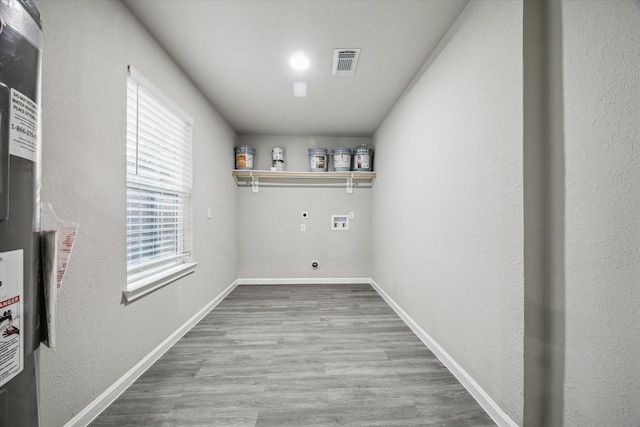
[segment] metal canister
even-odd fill
[[[311,172],[326,172],[328,165],[328,150],[324,148],[312,148],[308,149],[309,163]]]
[[[235,147],[235,169],[240,170],[252,170],[254,167],[255,150],[252,146],[242,145]]]
[[[373,168],[373,158],[374,150],[366,145],[364,144],[357,147],[353,150],[353,171],[371,171]]]
[[[351,149],[339,147],[332,150],[333,161],[333,165],[334,171],[351,171]]]

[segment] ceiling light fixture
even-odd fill
[[[298,71],[302,71],[308,68],[310,64],[309,59],[305,56],[304,52],[300,50],[296,52],[292,55],[290,59],[290,63],[291,67]]]

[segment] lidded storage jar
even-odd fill
[[[332,150],[333,161],[333,165],[334,171],[351,171],[351,149],[339,147]]]
[[[240,170],[253,170],[254,166],[255,149],[252,146],[242,145],[235,147],[235,169]]]
[[[326,172],[328,165],[328,153],[327,149],[321,148],[312,148],[308,149],[309,163],[311,172]]]
[[[373,149],[364,144],[357,147],[353,149],[353,171],[372,171],[373,155]]]
[[[272,150],[272,170],[281,171],[285,170],[284,169],[284,149],[281,147],[274,147]]]

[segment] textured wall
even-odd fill
[[[518,423],[522,422],[523,358],[523,302],[522,49],[522,2],[478,1],[469,4],[444,41],[439,53],[410,91],[395,107],[374,136],[379,176],[373,189],[373,233],[372,266],[374,280],[429,334],[465,369],[507,414]]]
[[[640,331],[640,245],[640,150],[640,1],[564,1],[563,6],[566,175],[566,322],[565,409],[565,426],[637,426],[640,422]]]
[[[235,134],[119,1],[36,1],[44,20],[43,93],[43,178],[42,199],[52,203],[59,216],[80,223],[80,229],[59,302],[59,347],[54,351],[42,348],[42,426],[61,427],[236,279],[236,189],[230,177],[226,154],[232,149]],[[200,263],[195,273],[127,306],[121,305],[121,293],[126,284],[126,217],[125,132],[127,67],[130,63],[194,117],[194,257]],[[214,220],[206,220],[207,207],[213,207]]]
[[[232,178],[234,133],[120,3],[113,1],[36,1],[44,18],[45,50],[43,68],[43,201],[52,202],[60,217],[79,222],[81,228],[59,304],[59,348],[41,350],[43,427],[63,425],[238,277],[372,277],[519,423],[522,418],[522,113],[521,3],[486,1],[470,3],[421,78],[390,114],[375,136],[377,180],[373,190],[357,190],[350,196],[341,189],[261,189],[258,195],[234,185]],[[565,426],[636,425],[640,422],[640,383],[637,360],[640,349],[640,289],[637,285],[640,225],[637,214],[640,203],[638,160],[640,96],[640,7],[638,1],[563,1],[566,176],[566,317]],[[196,273],[125,308],[120,300],[125,283],[125,69],[130,63],[195,117],[194,187],[195,257],[200,264]],[[306,147],[368,144],[370,139],[243,136],[236,140],[259,148],[258,167],[267,169],[272,146],[287,146],[288,170],[306,170]],[[356,211],[350,233],[328,232],[330,214]],[[307,233],[299,232],[301,210],[310,211]],[[314,273],[307,265],[310,259],[320,259],[323,267]],[[213,207],[214,220],[206,220],[206,208]]]
[[[239,250],[238,260],[239,278],[324,278],[371,277],[371,189],[354,189],[353,194],[347,194],[345,188],[273,188],[261,187],[256,195],[248,188],[238,188],[238,228]],[[285,164],[288,171],[309,171],[308,148],[326,148],[347,147],[352,148],[362,144],[371,144],[371,138],[345,137],[242,136],[236,142],[257,148],[255,169],[268,169],[271,165],[271,149],[276,146],[285,147]],[[356,219],[350,221],[350,231],[331,231],[331,214],[344,214],[353,211]],[[320,268],[316,270],[310,268],[311,260],[319,260]],[[307,220],[301,220],[301,211],[306,211],[310,214]],[[231,151],[228,158],[230,170],[233,166],[233,156]],[[299,226],[306,223],[307,231],[302,233]]]

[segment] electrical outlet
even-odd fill
[[[348,215],[349,215],[349,219],[355,219],[355,213],[352,211],[350,211]]]
[[[306,224],[301,224],[300,231],[302,232],[306,232]]]

